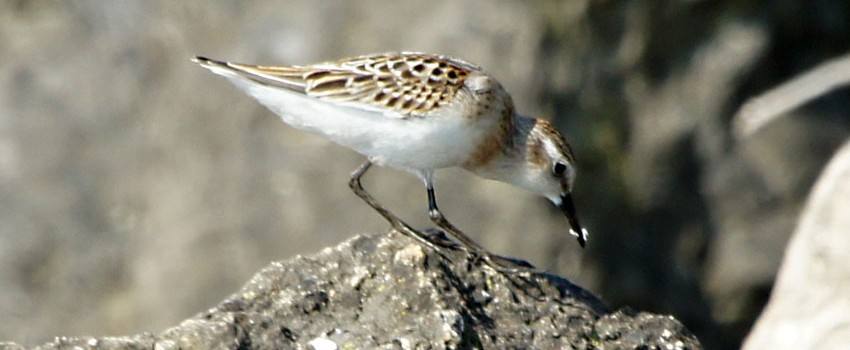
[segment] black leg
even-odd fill
[[[434,250],[439,254],[448,260],[450,260],[443,251],[442,249],[428,239],[428,236],[412,228],[392,213],[385,208],[379,203],[362,187],[361,178],[372,165],[371,161],[367,160],[355,170],[352,174],[349,182],[349,186],[355,194],[368,204],[389,222],[395,230],[416,240],[428,247]]]
[[[480,259],[486,264],[492,268],[500,272],[513,273],[524,271],[523,269],[504,266],[495,262],[498,257],[490,253],[467,235],[448,221],[437,206],[435,192],[433,186],[429,181],[427,188],[429,216],[436,225],[444,230],[461,243],[467,251],[473,255],[475,259]]]

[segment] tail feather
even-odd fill
[[[296,92],[305,93],[306,89],[306,83],[303,76],[304,72],[294,67],[271,67],[240,64],[212,59],[202,56],[195,56],[192,61],[217,74],[230,78],[247,79],[258,83],[267,86],[282,88]]]

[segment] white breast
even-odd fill
[[[484,130],[489,129],[488,125],[473,124],[469,119],[448,113],[418,117],[401,118],[395,113],[389,115],[319,100],[295,92],[257,84],[235,76],[222,74],[281,117],[285,122],[294,127],[324,135],[339,144],[350,148],[368,157],[377,164],[408,171],[436,169],[458,165],[466,161],[480,140]]]

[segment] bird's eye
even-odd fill
[[[562,176],[565,172],[567,168],[566,164],[562,162],[559,162],[555,163],[552,169],[553,172],[555,176]]]

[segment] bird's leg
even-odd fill
[[[429,215],[431,219],[436,225],[444,230],[461,243],[466,251],[474,255],[474,259],[480,259],[486,264],[497,271],[505,273],[514,273],[523,271],[525,270],[514,267],[507,267],[500,264],[495,261],[499,257],[489,252],[477,243],[467,235],[448,221],[437,206],[433,185],[430,181],[426,181],[428,200]]]
[[[368,204],[389,222],[395,230],[416,240],[428,247],[434,250],[443,257],[449,260],[444,251],[434,243],[424,234],[412,228],[392,213],[385,208],[372,197],[362,186],[360,179],[371,166],[371,161],[367,160],[362,164],[352,173],[348,184],[355,194]]]

